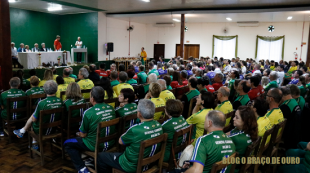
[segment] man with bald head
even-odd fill
[[[171,91],[167,90],[166,81],[163,79],[158,79],[158,81],[157,81],[160,85],[162,90],[160,94],[159,98],[163,99],[165,103],[166,103],[168,99],[175,99],[175,97],[173,93]]]
[[[283,114],[280,108],[279,109],[279,105],[282,99],[282,92],[280,89],[276,88],[273,88],[269,90],[266,96],[266,100],[269,105],[269,110],[266,114],[265,117],[269,118],[270,122],[272,126],[277,124],[283,121],[284,119]]]
[[[250,83],[245,80],[244,80],[240,82],[239,82],[238,86],[235,86],[236,90],[238,94],[238,96],[233,103],[233,109],[236,110],[237,110],[239,106],[247,106],[248,102],[249,104],[250,99],[247,93],[249,92],[251,88]]]
[[[69,76],[71,72],[69,68],[64,68],[63,70],[63,74],[64,84],[70,85],[69,84],[76,81],[75,80],[75,79],[71,77],[69,77]]]
[[[208,134],[198,138],[194,149],[192,157],[189,162],[193,162],[193,166],[188,169],[185,173],[200,172],[210,172],[213,164],[219,161],[222,161],[223,157],[228,157],[235,152],[235,146],[233,142],[230,137],[229,137],[222,131],[225,126],[225,115],[219,111],[215,110],[210,112],[206,115],[204,126],[205,130],[207,130]],[[184,168],[190,165],[186,164],[182,166]],[[229,172],[229,168],[228,166],[227,172]]]
[[[214,109],[222,112],[225,114],[227,114],[233,111],[233,107],[230,101],[229,102],[230,89],[227,87],[226,87],[223,86],[219,88],[217,94],[217,98],[219,102],[220,100],[221,104],[220,104]],[[227,126],[229,123],[231,119],[231,117],[227,119],[226,118],[226,122],[225,126]]]

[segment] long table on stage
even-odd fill
[[[39,52],[19,52],[18,55],[18,59],[20,63],[24,66],[24,69],[33,69],[43,64],[39,64]],[[60,62],[62,62],[63,64],[63,53],[62,51],[60,52],[40,52],[41,56],[41,63],[45,63],[46,64],[51,62],[58,63],[57,57],[61,56]],[[71,58],[70,53],[71,52],[67,51],[67,56],[64,63],[66,63],[70,62],[71,64]]]

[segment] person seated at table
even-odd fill
[[[100,81],[100,85],[105,91],[105,97],[104,99],[106,100],[116,98],[118,97],[115,92],[114,92],[109,78],[103,77],[103,79],[102,77]],[[111,103],[108,104],[114,107],[112,108],[115,108],[115,102]]]
[[[77,76],[73,74],[73,68],[71,67],[67,67],[70,69],[70,73],[69,77],[71,77],[75,79],[76,81],[77,77]]]
[[[48,110],[52,109],[61,108],[63,105],[61,99],[57,98],[56,95],[57,89],[57,85],[55,81],[51,80],[50,80],[45,83],[43,87],[44,91],[47,95],[46,99],[40,101],[37,106],[34,113],[32,115],[27,121],[25,125],[22,129],[14,130],[13,132],[18,138],[22,138],[25,132],[32,126],[32,128],[35,133],[35,134],[39,135],[40,119],[40,112],[44,110]],[[51,114],[50,116],[46,116],[42,119],[43,123],[48,123],[52,118],[55,122],[56,121],[60,120],[60,114],[59,113],[55,114]],[[43,134],[48,135],[53,131],[57,129],[55,128],[49,128],[47,129],[42,129]],[[36,144],[31,147],[34,149],[38,149],[38,145]],[[33,143],[37,143],[36,142],[33,138]]]
[[[37,78],[36,71],[35,69],[33,69],[29,70],[29,72],[30,78],[26,79],[29,81],[31,80],[29,79],[33,76],[36,76]],[[38,77],[39,81],[41,81],[40,77],[39,79]]]
[[[62,91],[66,91],[68,86],[68,85],[64,83],[64,81],[63,77],[59,76],[57,76],[56,81],[58,85],[58,88],[56,93],[56,97],[62,99],[64,101],[66,99],[64,95],[62,98],[60,98],[60,95]]]
[[[96,73],[101,77],[108,77],[109,76],[107,72],[106,70],[105,72],[105,63],[101,63],[99,67],[99,70],[95,70]]]
[[[180,75],[180,73],[176,71],[174,71],[173,74],[173,79],[171,83],[171,87],[174,88],[178,88],[183,86]],[[187,73],[186,74],[187,76]]]
[[[55,80],[56,82],[57,75],[58,77],[57,72],[57,68],[53,67],[51,69],[53,73],[53,80]]]
[[[137,75],[138,77],[138,83],[140,84],[144,84],[148,81],[147,80],[148,77],[144,71],[145,70],[145,66],[144,65],[140,65],[139,67],[139,71]]]
[[[25,52],[33,52],[29,49],[29,45],[25,45]]]
[[[78,77],[80,80],[80,81],[76,83],[80,86],[81,90],[92,89],[94,87],[94,83],[90,80],[88,78],[89,74],[86,68],[81,68],[79,71]],[[90,94],[88,93],[84,93],[82,94],[84,99],[88,99],[90,98]]]
[[[161,92],[161,86],[157,83],[151,83],[149,86],[149,92],[146,94],[145,99],[149,99],[154,103],[156,108],[162,107],[165,106],[165,101],[159,97]],[[156,112],[154,115],[154,120],[158,120],[160,119],[165,117],[162,117],[163,113],[164,112]]]
[[[132,86],[137,86],[137,81],[134,79],[133,78],[135,74],[134,70],[130,69],[131,70],[127,70],[128,79],[126,83],[130,84]]]
[[[38,94],[45,94],[44,89],[42,87],[38,87],[38,86],[40,82],[38,77],[37,76],[33,76],[30,78],[30,82],[31,88],[26,91],[26,95],[28,96]],[[33,105],[37,105],[38,103],[41,99],[32,99],[32,101]]]
[[[91,81],[96,82],[100,81],[100,77],[99,74],[98,74],[94,71],[96,71],[96,65],[95,64],[91,64],[89,67],[90,73],[89,71],[89,76],[88,77]]]
[[[125,88],[129,88],[133,90],[134,91],[133,87],[130,84],[126,83],[126,82],[128,78],[128,76],[126,72],[123,71],[119,73],[119,78],[120,84],[117,85],[113,87],[113,89],[117,96],[119,96],[121,89]]]
[[[20,88],[21,90],[22,88],[25,92],[26,90],[25,89],[29,89],[30,87],[30,82],[24,78],[24,74],[23,70],[18,70],[16,73],[16,77],[19,77],[21,81]]]
[[[183,87],[184,86],[188,85],[188,79],[187,81],[188,74],[186,70],[182,70],[180,73],[180,78],[182,82]]]
[[[12,63],[14,66],[14,68],[17,63],[18,67],[19,68],[23,68],[23,66],[19,63],[18,58],[18,54],[17,50],[15,46],[15,43],[13,42],[11,42],[11,51]]]
[[[181,101],[180,100],[172,99],[168,99],[166,103],[165,111],[165,115],[167,115],[169,119],[162,124],[163,133],[167,133],[168,135],[166,147],[164,157],[164,162],[168,162],[170,158],[172,145],[175,132],[189,126],[188,124],[182,115],[183,109],[183,105]],[[187,135],[183,135],[178,138],[177,142],[177,146],[178,146],[185,142],[187,139],[186,140]],[[175,153],[175,154],[174,158],[178,159],[178,154],[180,157],[180,153]]]
[[[26,52],[25,48],[24,47],[24,43],[20,43],[20,46],[17,50],[17,52]]]
[[[116,115],[118,117],[124,117],[132,114],[136,114],[137,112],[137,105],[138,104],[134,103],[135,99],[135,96],[134,91],[128,88],[125,88],[121,90],[118,99],[120,103],[120,105],[119,107],[115,109]],[[135,121],[136,120],[132,120],[127,122],[126,121],[125,129],[127,129],[134,125]]]
[[[38,50],[41,52],[47,52],[48,51],[46,47],[45,48],[45,43],[41,43],[41,48]]]
[[[63,71],[63,78],[66,85],[67,83],[67,85],[73,82],[75,82],[75,79],[71,77],[69,77],[70,75],[70,69],[68,68],[64,68]]]
[[[202,90],[199,95],[195,106],[192,112],[192,115],[186,120],[188,124],[195,124],[195,139],[192,145],[195,145],[197,139],[204,134],[204,126],[205,118],[208,113],[213,110],[214,106],[214,101],[215,101],[214,97],[212,93],[204,90]],[[225,121],[223,126],[225,126],[226,119]]]
[[[34,48],[32,48],[32,52],[39,52],[39,50],[38,43],[35,43],[34,46]]]
[[[73,82],[74,83],[70,83],[67,88],[66,93],[65,95],[66,99],[64,102],[65,110],[65,119],[64,117],[65,122],[67,122],[68,118],[69,108],[70,106],[84,104],[85,102],[85,101],[82,96],[80,87],[79,86],[77,83]],[[79,109],[77,110],[73,110],[71,114],[72,119],[73,118],[78,117],[82,117],[85,110],[83,109]],[[73,127],[78,127],[79,125],[79,123],[74,123],[69,126]],[[64,123],[66,124],[68,123]]]
[[[44,73],[44,75],[43,80],[41,80],[38,86],[41,87],[43,87],[45,83],[49,80],[54,80],[53,77],[53,73],[50,69],[46,69]]]
[[[112,106],[109,105],[104,102],[104,97],[105,97],[103,88],[99,86],[96,86],[91,89],[90,96],[90,103],[94,106],[84,111],[82,122],[80,128],[79,137],[69,139],[64,142],[64,148],[68,154],[75,167],[79,172],[84,173],[89,172],[85,165],[85,164],[81,157],[81,151],[90,151],[94,152],[96,147],[97,127],[98,123],[105,122],[116,118],[115,112]],[[113,147],[116,141],[115,140],[111,140],[100,144],[100,151],[106,151]],[[102,129],[102,133],[101,137],[104,137],[115,132],[115,126],[110,126]]]
[[[117,71],[113,71],[112,70],[111,75],[109,75],[111,79],[111,86],[113,87],[119,84],[119,81],[117,80],[118,78],[118,72]]]

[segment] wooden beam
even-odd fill
[[[308,43],[307,49],[307,53],[306,66],[309,67],[310,63],[310,25],[309,27],[309,35],[307,45]]]
[[[10,47],[11,40],[10,35],[11,37],[10,28],[10,21],[9,4],[8,0],[1,0],[0,3],[0,54],[0,65],[1,69],[0,84],[2,85],[0,89],[6,90],[10,88],[9,85],[9,81],[12,76],[12,66],[11,49],[11,45]]]
[[[185,30],[184,32],[185,26],[185,15],[183,14],[181,14],[181,26],[180,30],[181,28],[180,37],[180,51],[179,55],[183,58],[184,58],[184,34]]]

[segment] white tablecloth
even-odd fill
[[[38,52],[22,52],[18,53],[18,59],[20,63],[24,66],[24,69],[33,69],[43,64],[39,64],[39,57]],[[45,63],[46,64],[51,62],[58,63],[57,57],[61,56],[61,60],[60,61],[62,64],[63,60],[63,55],[62,57],[63,52],[40,52],[41,54],[41,63]],[[71,59],[70,52],[67,52],[67,58],[65,63],[71,62]]]

